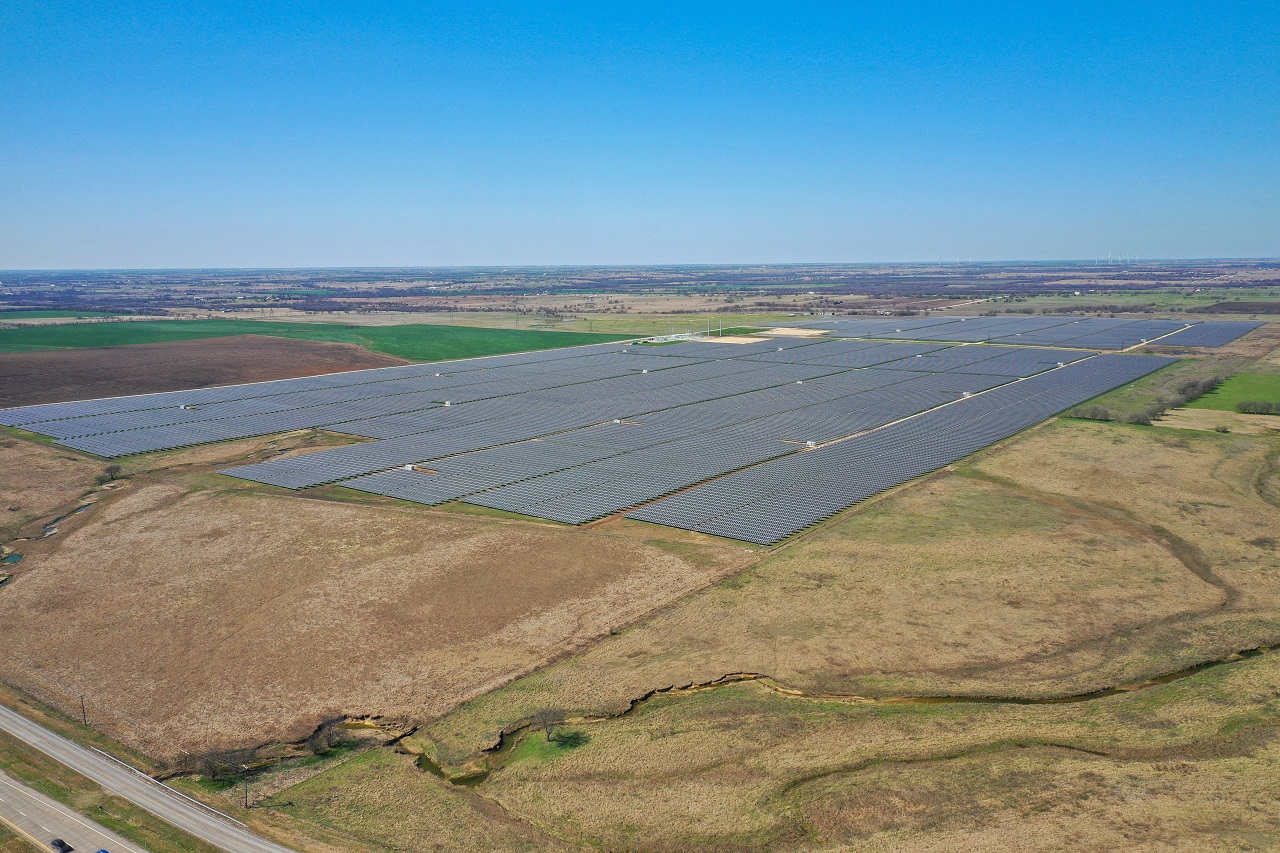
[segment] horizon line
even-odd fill
[[[1280,256],[1256,256],[1224,257],[1204,256],[1175,258],[1045,259],[961,260],[841,261],[714,262],[616,263],[516,263],[458,264],[283,266],[152,266],[130,267],[57,267],[0,268],[0,274],[17,273],[159,272],[270,271],[449,270],[583,269],[800,267],[813,266],[849,267],[924,266],[935,267],[1016,264],[1110,266],[1199,262],[1280,263]]]

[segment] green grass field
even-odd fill
[[[107,312],[61,310],[0,310],[0,322],[10,319],[46,319],[117,316],[115,314]]]
[[[581,345],[623,339],[625,335],[490,329],[422,324],[375,327],[350,327],[344,325],[270,322],[242,320],[164,320],[120,323],[47,326],[0,330],[0,352],[13,352],[150,343],[250,334],[256,334],[298,339],[352,343],[379,352],[413,361],[432,361]]]
[[[1189,403],[1187,407],[1231,411],[1235,411],[1238,403],[1248,401],[1260,401],[1280,403],[1280,375],[1266,375],[1246,373],[1240,373],[1234,375],[1213,391]]]

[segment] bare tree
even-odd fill
[[[556,728],[565,722],[565,713],[562,709],[554,707],[540,709],[534,713],[531,719],[531,726],[536,729],[541,729],[545,732],[547,740],[552,740]]]
[[[337,727],[345,721],[345,717],[336,717],[325,721],[313,731],[307,740],[306,746],[315,756],[323,755],[342,742],[342,733]]]

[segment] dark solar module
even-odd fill
[[[1261,322],[1236,321],[1208,321],[1177,332],[1159,341],[1161,345],[1201,347],[1220,347],[1263,325]]]
[[[1022,380],[842,442],[757,465],[630,512],[632,518],[763,544],[775,542],[885,489],[946,465],[1083,401],[1172,363],[1173,359],[1153,356],[1104,355]]]

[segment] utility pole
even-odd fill
[[[80,699],[82,715],[82,724],[87,727],[87,714],[85,698],[84,694],[80,694]]]

